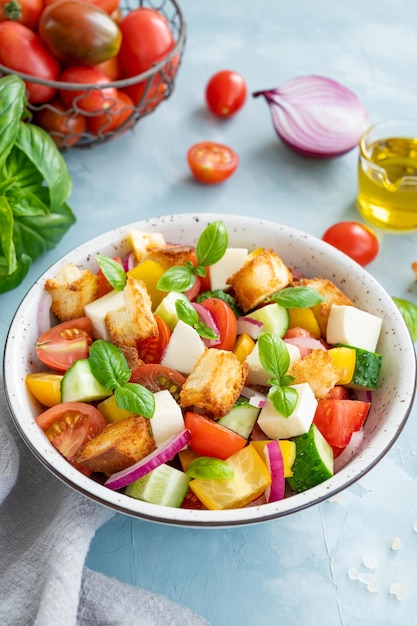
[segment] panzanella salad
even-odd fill
[[[161,233],[130,231],[131,250],[123,259],[97,255],[95,272],[67,263],[55,276],[44,281],[45,294],[37,316],[43,327],[35,348],[44,370],[26,376],[27,387],[42,406],[36,421],[50,441],[75,468],[110,488],[147,502],[174,507],[226,509],[278,501],[311,488],[328,479],[353,456],[361,440],[374,389],[378,386],[382,356],[376,352],[382,319],[357,308],[335,284],[324,277],[305,277],[287,267],[276,251],[261,248],[254,250],[230,247],[223,221],[214,221],[203,230],[195,246],[167,243]],[[44,327],[52,311],[57,325]]]

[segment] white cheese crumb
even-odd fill
[[[352,565],[348,570],[348,577],[352,580],[357,580],[358,578],[358,573],[356,569]]]
[[[399,537],[395,537],[392,543],[391,548],[393,550],[399,550],[401,546],[401,540]]]
[[[396,581],[391,584],[389,589],[389,593],[396,596],[397,600],[401,600],[404,598],[406,591],[406,586],[404,582],[400,581]]]
[[[369,569],[376,569],[378,565],[378,560],[376,556],[372,554],[366,554],[365,556],[364,554],[362,561],[365,566]]]
[[[377,592],[379,588],[378,585],[377,581],[374,575],[369,573],[362,572],[358,572],[358,580],[364,584],[365,584],[368,591],[373,592]]]
[[[415,522],[413,526],[413,529],[416,533],[417,531],[417,522]]]

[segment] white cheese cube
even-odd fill
[[[292,386],[298,391],[298,398],[297,403],[293,412],[289,417],[285,417],[276,410],[269,397],[260,412],[258,419],[258,425],[267,436],[272,439],[285,439],[307,433],[313,421],[318,402],[314,395],[313,391],[308,383],[300,383]]]
[[[210,266],[210,281],[212,290],[219,289],[224,290],[230,287],[226,284],[226,280],[240,269],[246,260],[248,255],[248,249],[244,248],[227,248],[222,258],[214,264]]]
[[[326,339],[329,344],[334,344],[341,343],[360,348],[371,352],[375,352],[381,329],[382,323],[382,319],[374,315],[352,306],[340,305],[333,305],[330,311],[327,326],[326,335]]]
[[[155,411],[153,416],[150,421],[152,432],[156,445],[160,446],[172,436],[181,432],[184,428],[184,421],[181,409],[179,405],[175,400],[169,391],[165,389],[154,393],[155,401]]]
[[[100,298],[91,302],[84,307],[85,315],[90,318],[93,328],[93,336],[97,339],[111,340],[107,330],[105,322],[105,318],[108,312],[117,310],[125,306],[123,291],[113,290]]]
[[[130,240],[138,262],[143,261],[146,257],[148,250],[153,247],[165,246],[165,238],[161,233],[145,232],[134,229],[131,229],[129,233],[130,237]]]
[[[267,380],[271,378],[271,375],[262,367],[259,355],[258,343],[256,342],[251,352],[246,359],[248,363],[249,367],[247,379],[247,384],[258,385],[267,386]],[[290,358],[290,366],[297,360],[301,358],[299,347],[290,344],[286,344]]]
[[[162,365],[178,370],[181,373],[187,375],[192,372],[198,359],[206,348],[201,338],[195,329],[181,320],[179,320],[176,325],[172,333],[161,362]]]

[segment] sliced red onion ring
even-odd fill
[[[204,344],[208,347],[214,347],[220,344],[221,340],[220,336],[220,332],[215,319],[213,315],[210,311],[200,304],[192,301],[192,305],[198,314],[201,321],[216,334],[218,338],[214,339],[202,338]]]
[[[251,388],[244,386],[241,391],[241,396],[248,398],[249,404],[257,408],[262,408],[265,403],[267,398],[266,395]]]
[[[125,469],[111,475],[104,484],[111,489],[116,490],[122,488],[144,476],[157,467],[169,461],[187,445],[191,439],[191,432],[187,429],[185,429],[178,434],[175,434],[153,452],[140,461]]]
[[[364,437],[364,430],[363,428],[358,431],[354,431],[348,444],[342,452],[335,458],[334,463],[334,471],[337,472],[344,468],[353,458],[356,454],[363,441]]]
[[[326,349],[322,342],[312,337],[307,337],[302,336],[289,338],[284,339],[284,342],[295,346],[299,348],[300,354],[302,358],[308,355],[311,351],[316,350],[326,350]]]
[[[123,260],[123,267],[126,272],[132,270],[137,264],[137,259],[135,254],[133,250],[131,252],[127,254]]]
[[[269,487],[265,491],[265,495],[267,502],[275,502],[284,498],[285,490],[284,464],[281,449],[278,440],[274,440],[265,445],[264,451],[266,464],[271,476],[272,481]]]
[[[47,291],[43,291],[38,305],[37,312],[37,319],[38,337],[45,332],[51,327],[50,310],[52,299],[51,295]]]
[[[276,133],[287,146],[306,156],[321,158],[336,157],[349,151],[358,145],[361,136],[368,125],[368,114],[364,106],[353,92],[336,81],[322,76],[309,75],[296,78],[277,88],[253,93],[253,97],[264,96],[270,108],[273,123]]]
[[[242,317],[237,318],[237,334],[239,335],[245,333],[251,337],[252,339],[257,340],[262,329],[263,323],[258,320],[252,319],[254,318],[246,317],[242,316]]]

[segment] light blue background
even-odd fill
[[[204,87],[210,75],[222,68],[232,68],[244,74],[250,92],[277,86],[298,75],[319,74],[342,82],[358,95],[369,111],[371,123],[387,117],[417,116],[417,6],[413,0],[395,0],[332,2],[328,0],[257,0],[251,3],[237,0],[202,2],[182,0],[181,5],[187,24],[187,46],[174,93],[168,101],[125,136],[92,150],[73,150],[65,155],[75,185],[70,201],[78,221],[57,247],[36,262],[23,285],[0,298],[0,327],[2,344],[14,311],[33,281],[58,257],[97,233],[152,215],[198,211],[235,213],[273,219],[320,236],[329,225],[342,219],[358,218],[355,206],[357,150],[330,161],[307,160],[289,151],[274,134],[266,102],[249,96],[245,108],[234,118],[223,122],[209,115],[204,104]],[[415,408],[404,431],[386,458],[361,481],[331,501],[279,520],[245,527],[209,530],[179,528],[144,522],[118,514],[95,534],[87,560],[89,567],[141,587],[161,593],[199,612],[215,626],[304,626],[312,621],[324,626],[417,626],[417,597],[417,416]],[[380,256],[367,268],[393,295],[417,302],[416,285],[410,262],[417,260],[417,233],[404,236],[380,234]],[[239,171],[223,185],[207,188],[191,180],[184,157],[189,146],[205,138],[226,143],[240,153]]]

